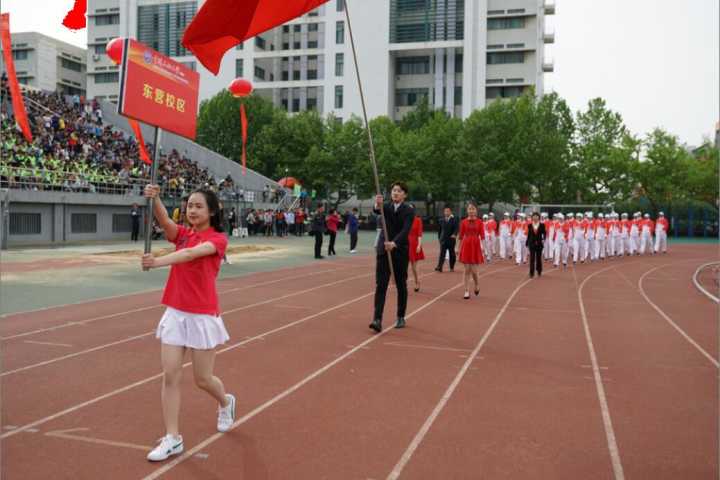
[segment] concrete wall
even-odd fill
[[[135,196],[107,195],[54,192],[42,192],[5,190],[0,193],[0,216],[3,220],[0,230],[0,246],[4,248],[16,246],[47,245],[84,241],[108,241],[129,240],[130,232],[113,232],[113,214],[128,215],[133,203],[144,205],[143,198]],[[10,217],[12,213],[35,213],[41,215],[41,230],[39,234],[29,234],[23,235],[10,233],[9,227]],[[72,231],[72,216],[79,213],[96,214],[96,231],[92,233],[80,233]],[[141,219],[140,231],[142,236],[144,219]]]

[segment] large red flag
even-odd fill
[[[24,103],[17,79],[12,54],[11,41],[9,23],[9,13],[0,14],[0,33],[4,58],[12,100],[13,111],[16,122],[20,127],[24,137],[30,144],[32,141],[32,136]]]
[[[323,4],[329,0],[207,0],[184,32],[182,43],[188,50],[192,51],[201,63],[209,70],[218,75],[221,59],[226,51],[236,45],[267,30],[287,22]]]

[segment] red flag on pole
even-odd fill
[[[139,145],[140,152],[140,156],[143,162],[149,165],[152,165],[152,161],[147,151],[145,143],[143,138],[141,129],[137,121],[133,119],[128,118],[129,123],[134,133],[136,138]]]
[[[195,55],[202,64],[216,75],[218,74],[222,57],[227,50],[247,39],[287,22],[323,4],[329,0],[207,0],[184,32],[182,44]]]
[[[0,34],[4,59],[6,68],[12,101],[13,110],[16,123],[20,128],[26,140],[31,143],[32,141],[32,136],[24,103],[17,79],[12,54],[11,40],[9,22],[9,13],[0,14]]]
[[[248,127],[246,114],[244,104],[241,103],[240,109],[241,117],[241,122],[242,144],[242,175],[246,175],[246,154],[247,132],[247,127]]]

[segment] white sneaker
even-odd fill
[[[179,454],[183,452],[183,441],[182,436],[175,437],[169,434],[158,440],[159,445],[146,456],[149,461],[161,461],[165,460],[171,456]]]
[[[227,407],[218,407],[218,415],[217,428],[219,432],[225,432],[229,431],[233,424],[235,419],[235,410],[236,400],[234,396],[230,394],[226,394],[226,398],[230,401]]]
[[[355,254],[358,252],[356,250],[350,250],[350,252],[348,253]]]

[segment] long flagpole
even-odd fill
[[[356,74],[360,96],[365,126],[367,132],[369,144],[369,153],[373,171],[376,193],[377,195],[381,195],[377,164],[374,150],[374,146],[372,134],[368,119],[365,98],[361,80],[359,67],[354,39],[347,0],[343,0],[344,4],[344,9],[347,23]],[[388,234],[387,226],[384,212],[384,208],[381,204],[380,213],[381,224],[385,241],[390,241]],[[391,256],[391,251],[387,251],[388,263],[392,277],[395,277]]]
[[[151,248],[154,212],[154,202],[152,198],[148,198],[145,219],[144,253],[146,254],[151,253]],[[155,127],[154,138],[154,149],[151,170],[151,185],[155,185],[157,182],[157,169],[160,153],[160,143],[162,130],[159,127]]]

